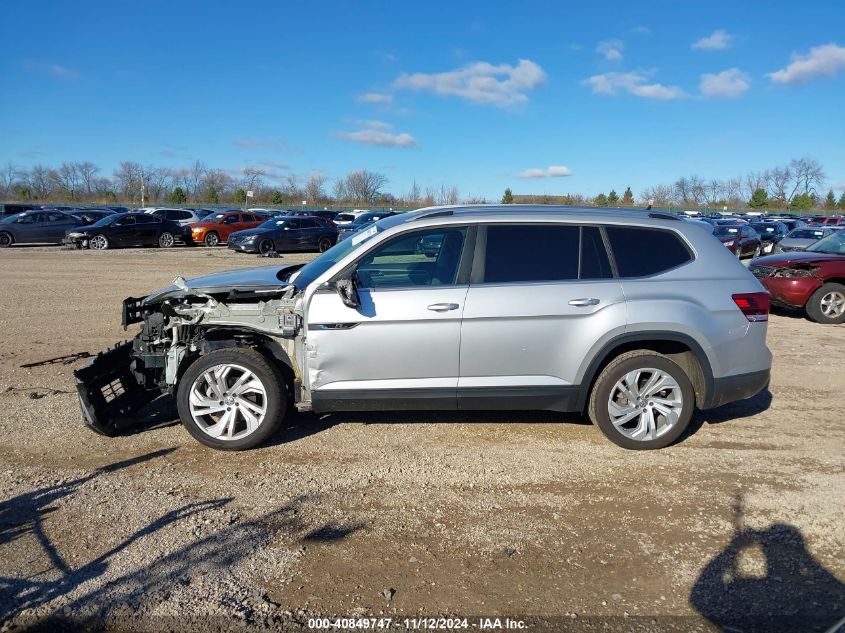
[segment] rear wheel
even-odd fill
[[[0,232],[0,248],[8,247],[12,245],[14,241],[13,237],[10,233],[6,232]]]
[[[274,250],[274,245],[272,240],[266,239],[259,242],[259,252],[264,255],[269,253]]]
[[[810,319],[816,322],[826,324],[836,324],[845,323],[845,286],[838,283],[827,283],[815,291],[806,304],[806,311]]]
[[[219,234],[213,231],[206,234],[204,241],[207,246],[217,246],[220,242]]]
[[[95,250],[105,250],[109,248],[110,244],[108,238],[104,235],[98,234],[91,237],[89,241],[89,248]]]
[[[182,423],[193,437],[205,445],[222,450],[242,450],[252,448],[264,442],[278,429],[287,410],[287,396],[282,375],[259,352],[248,348],[231,348],[212,352],[196,360],[185,372],[178,387],[177,404]]]
[[[161,233],[158,239],[158,243],[159,247],[164,248],[168,248],[173,246],[175,242],[174,236],[169,232],[166,231]]]
[[[321,253],[325,252],[333,246],[332,241],[329,237],[322,237],[318,242],[318,251]]]
[[[589,415],[592,420],[613,443],[625,448],[639,450],[662,448],[674,442],[684,431],[690,422],[694,408],[695,396],[691,382],[682,368],[665,356],[649,350],[638,350],[622,354],[607,365],[596,380],[590,398]]]

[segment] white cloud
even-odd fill
[[[714,74],[701,74],[700,88],[702,95],[706,97],[723,98],[735,98],[745,93],[750,88],[750,79],[748,75],[737,68],[733,68]]]
[[[392,130],[393,126],[388,123],[380,121],[357,121],[356,124],[363,128],[357,131],[340,133],[340,137],[346,140],[368,145],[372,145],[386,147],[394,147],[407,148],[416,146],[416,140],[408,133],[393,134]]]
[[[639,25],[630,30],[633,34],[648,35],[651,33],[651,29],[648,27],[643,25]]]
[[[527,101],[527,92],[541,86],[546,81],[546,73],[539,65],[530,60],[519,60],[515,66],[504,64],[495,65],[485,62],[476,62],[455,70],[441,73],[424,73],[402,74],[393,82],[396,88],[431,92],[441,95],[455,96],[477,103],[505,107],[510,106]]]
[[[730,48],[733,38],[734,37],[722,29],[717,29],[711,34],[698,40],[692,44],[692,49],[715,50],[720,50]]]
[[[615,39],[599,42],[596,48],[596,52],[604,56],[608,61],[620,61],[623,57],[622,51],[624,48],[624,44],[621,40]]]
[[[797,54],[793,54],[791,63],[786,67],[767,75],[776,83],[787,84],[794,84],[803,83],[821,77],[831,77],[845,69],[845,48],[832,43],[812,48],[808,54],[803,56]]]
[[[570,176],[572,172],[567,166],[550,166],[546,168],[533,168],[527,169],[518,174],[516,178],[525,179],[535,179],[555,177],[563,177]]]
[[[386,104],[391,104],[393,100],[393,95],[389,94],[372,92],[368,92],[358,96],[356,100],[367,103]]]
[[[598,94],[617,95],[624,92],[640,97],[664,100],[670,100],[686,96],[685,92],[678,86],[668,86],[658,83],[649,83],[651,73],[641,72],[611,72],[592,76],[582,82],[592,88],[592,92]]]
[[[266,167],[279,170],[287,170],[290,166],[286,163],[275,161],[264,161],[260,163],[260,165]]]
[[[55,78],[69,81],[73,81],[79,78],[79,72],[74,69],[54,63],[46,63],[29,60],[24,60],[23,67],[27,70],[35,72],[42,72],[50,74]]]

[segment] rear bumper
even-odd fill
[[[700,406],[701,409],[711,409],[732,402],[752,397],[767,387],[770,380],[770,369],[721,378],[714,378],[713,387],[707,402]]]

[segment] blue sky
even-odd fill
[[[499,197],[506,186],[518,193],[595,193],[632,186],[633,192],[686,175],[727,178],[812,155],[825,166],[829,186],[845,189],[845,3],[837,1],[700,2],[214,2],[88,0],[84,2],[8,1],[3,4],[0,119],[0,163],[57,165],[63,161],[91,160],[108,173],[123,159],[179,168],[199,158],[211,166],[234,170],[257,164],[274,176],[323,172],[331,179],[363,166],[387,174],[392,192],[408,191],[414,177],[421,186],[458,185],[463,196]]]

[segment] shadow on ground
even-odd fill
[[[141,622],[151,615],[149,609],[158,605],[178,586],[186,586],[196,578],[229,570],[234,564],[270,546],[276,536],[283,532],[293,534],[298,542],[307,543],[339,541],[366,526],[360,523],[347,525],[331,522],[315,526],[303,517],[304,504],[315,499],[302,495],[276,509],[251,520],[237,522],[161,557],[151,553],[149,561],[108,581],[91,582],[102,578],[120,552],[150,536],[165,527],[209,510],[226,506],[232,500],[228,498],[191,503],[164,514],[91,561],[75,567],[68,563],[45,532],[44,521],[49,514],[59,510],[58,503],[95,478],[170,454],[173,448],[154,452],[97,469],[87,476],[62,484],[47,487],[0,502],[0,562],[4,559],[4,550],[23,537],[32,535],[49,560],[50,568],[20,575],[0,575],[0,624],[11,621],[30,630],[63,630],[96,629],[118,610]],[[251,617],[248,606],[238,606],[243,620],[248,622]],[[68,601],[68,594],[77,593],[87,584],[92,587]],[[19,617],[22,611],[40,609],[38,614]],[[92,531],[109,529],[104,525],[85,526]],[[175,625],[179,625],[179,613],[173,613]]]
[[[829,631],[845,614],[845,585],[819,563],[807,549],[802,533],[791,525],[775,523],[762,530],[742,527],[742,501],[738,496],[734,502],[734,534],[729,544],[704,567],[692,589],[689,600],[694,608],[721,631],[751,633],[783,633],[799,631]]]

